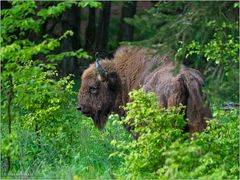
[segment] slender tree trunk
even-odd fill
[[[71,22],[70,20],[70,26],[74,33],[74,34],[72,38],[73,46],[73,50],[78,50],[81,46],[81,37],[80,39],[81,31],[81,10],[77,5],[73,5],[72,10],[72,14],[73,18]]]
[[[7,96],[7,109],[8,125],[8,133],[10,139],[12,128],[12,122],[11,107],[11,103],[13,95],[13,91],[12,76],[10,75],[8,79],[9,83],[9,90]],[[6,166],[6,173],[8,174],[11,168],[11,157],[9,156],[7,157]],[[10,142],[11,144],[11,139]]]
[[[85,37],[85,49],[88,51],[92,51],[94,48],[95,37],[96,29],[95,22],[96,24],[96,9],[94,8],[89,8],[89,12],[88,23],[86,30]]]
[[[73,36],[63,40],[61,50],[64,51],[70,51],[79,49],[81,47],[80,36],[80,23],[81,23],[80,19],[81,13],[80,8],[74,5],[70,10],[68,10],[63,14],[62,19],[62,25],[61,23],[62,29],[62,33],[63,33],[68,30],[72,30],[74,33],[74,35]],[[64,76],[65,75],[71,73],[75,73],[77,65],[75,58],[69,57],[65,57],[61,65],[61,68]]]
[[[11,8],[11,3],[8,1],[0,1],[0,9],[7,9]]]
[[[106,50],[107,45],[108,41],[108,36],[109,24],[111,8],[111,2],[109,1],[105,1],[107,2],[103,2],[103,6],[101,11],[100,9],[100,19],[98,25],[98,31],[97,35],[96,50],[98,51],[102,51]]]
[[[132,18],[136,13],[137,2],[135,1],[131,2],[125,2],[122,7],[121,15],[120,26],[117,41],[118,43],[122,41],[133,41],[133,36],[134,30],[133,26],[132,26],[128,24],[123,20],[126,18]]]

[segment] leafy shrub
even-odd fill
[[[207,27],[212,29],[214,32],[213,37],[205,42],[197,41],[192,41],[191,43],[180,48],[178,50],[177,56],[181,56],[185,54],[186,61],[191,61],[194,59],[200,58],[206,61],[206,64],[203,72],[206,78],[206,86],[205,91],[209,98],[210,96],[213,103],[222,103],[226,101],[230,101],[237,102],[239,98],[238,93],[232,93],[237,91],[239,86],[238,73],[234,70],[239,68],[239,53],[238,32],[238,23],[225,22],[220,25],[215,21],[212,21],[207,24]]]
[[[101,3],[93,2],[64,2],[54,3],[46,9],[41,9],[37,8],[37,2],[33,1],[24,2],[20,1],[11,1],[11,9],[5,9],[1,11],[1,36],[0,40],[1,44],[0,52],[1,60],[1,88],[2,92],[1,105],[2,109],[1,114],[1,150],[1,171],[2,175],[20,171],[31,173],[38,167],[41,167],[43,162],[48,159],[50,163],[52,158],[56,161],[58,158],[49,157],[57,153],[61,156],[71,148],[66,150],[63,143],[63,134],[73,133],[71,128],[64,129],[63,125],[67,119],[62,118],[64,110],[68,107],[74,107],[71,97],[73,81],[71,81],[71,76],[65,77],[59,77],[56,68],[58,62],[67,56],[74,56],[78,58],[89,58],[89,55],[82,49],[54,54],[56,49],[59,48],[63,40],[73,35],[73,31],[67,31],[58,38],[51,38],[47,35],[40,33],[40,29],[49,18],[56,17],[75,4],[79,6],[99,6]],[[29,35],[37,37],[37,40]],[[56,149],[57,146],[60,150],[56,151]],[[70,123],[69,118],[66,122]],[[58,151],[64,152],[60,153]]]
[[[201,178],[204,179],[237,179],[238,177],[238,125],[237,121],[238,115],[236,110],[225,112],[221,110],[217,110],[213,120],[209,121],[206,130],[202,133],[195,133],[191,139],[189,134],[182,131],[186,124],[181,106],[167,109],[159,109],[155,95],[151,93],[145,94],[142,89],[130,93],[130,96],[133,101],[126,105],[127,116],[122,119],[121,123],[130,125],[134,128],[131,133],[139,133],[139,139],[128,142],[124,141],[112,141],[118,150],[110,156],[118,156],[122,157],[124,161],[117,175],[126,178],[148,178],[171,179]]]
[[[164,165],[165,166],[158,170],[160,177],[164,179],[184,179],[188,178],[197,179],[195,178],[204,179],[238,179],[239,166],[238,161],[238,139],[239,135],[238,130],[239,129],[238,122],[238,114],[237,110],[234,110],[227,112],[220,110],[216,110],[215,117],[213,120],[209,121],[205,132],[199,134],[195,134],[196,138],[194,141],[194,139],[182,142],[178,141],[172,143],[170,149],[164,153],[166,160]]]
[[[169,109],[158,109],[158,102],[156,97],[153,93],[149,93],[145,94],[142,88],[141,90],[136,90],[130,93],[130,97],[133,101],[127,104],[126,108],[127,114],[126,118],[123,118],[121,123],[126,124],[131,126],[133,130],[132,131],[133,134],[137,133],[139,137],[137,141],[134,140],[129,143],[124,141],[120,142],[113,141],[112,143],[120,150],[115,154],[119,155],[125,160],[121,170],[123,177],[127,172],[126,178],[156,178],[156,172],[162,165],[165,161],[165,156],[162,154],[169,148],[171,144],[180,138],[186,139],[187,135],[183,133],[183,129],[187,122],[184,119],[184,114],[181,113],[184,107],[176,107]]]

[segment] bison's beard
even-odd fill
[[[100,111],[95,114],[92,118],[93,118],[93,121],[96,127],[101,130],[102,129],[103,129],[107,121],[108,113],[109,115],[109,110],[105,110],[107,111]]]

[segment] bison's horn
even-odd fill
[[[106,69],[105,71],[101,65],[100,64],[98,56],[96,59],[96,69],[100,76],[104,78],[105,79],[107,79],[107,74],[108,76]]]

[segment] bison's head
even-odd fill
[[[77,109],[87,116],[92,118],[97,128],[102,129],[106,123],[107,117],[113,106],[116,98],[117,92],[119,88],[119,80],[112,61],[108,60],[103,60],[100,62],[97,60],[95,64],[91,64],[89,68],[85,70],[82,76],[81,88],[80,88],[78,96],[78,105]]]

